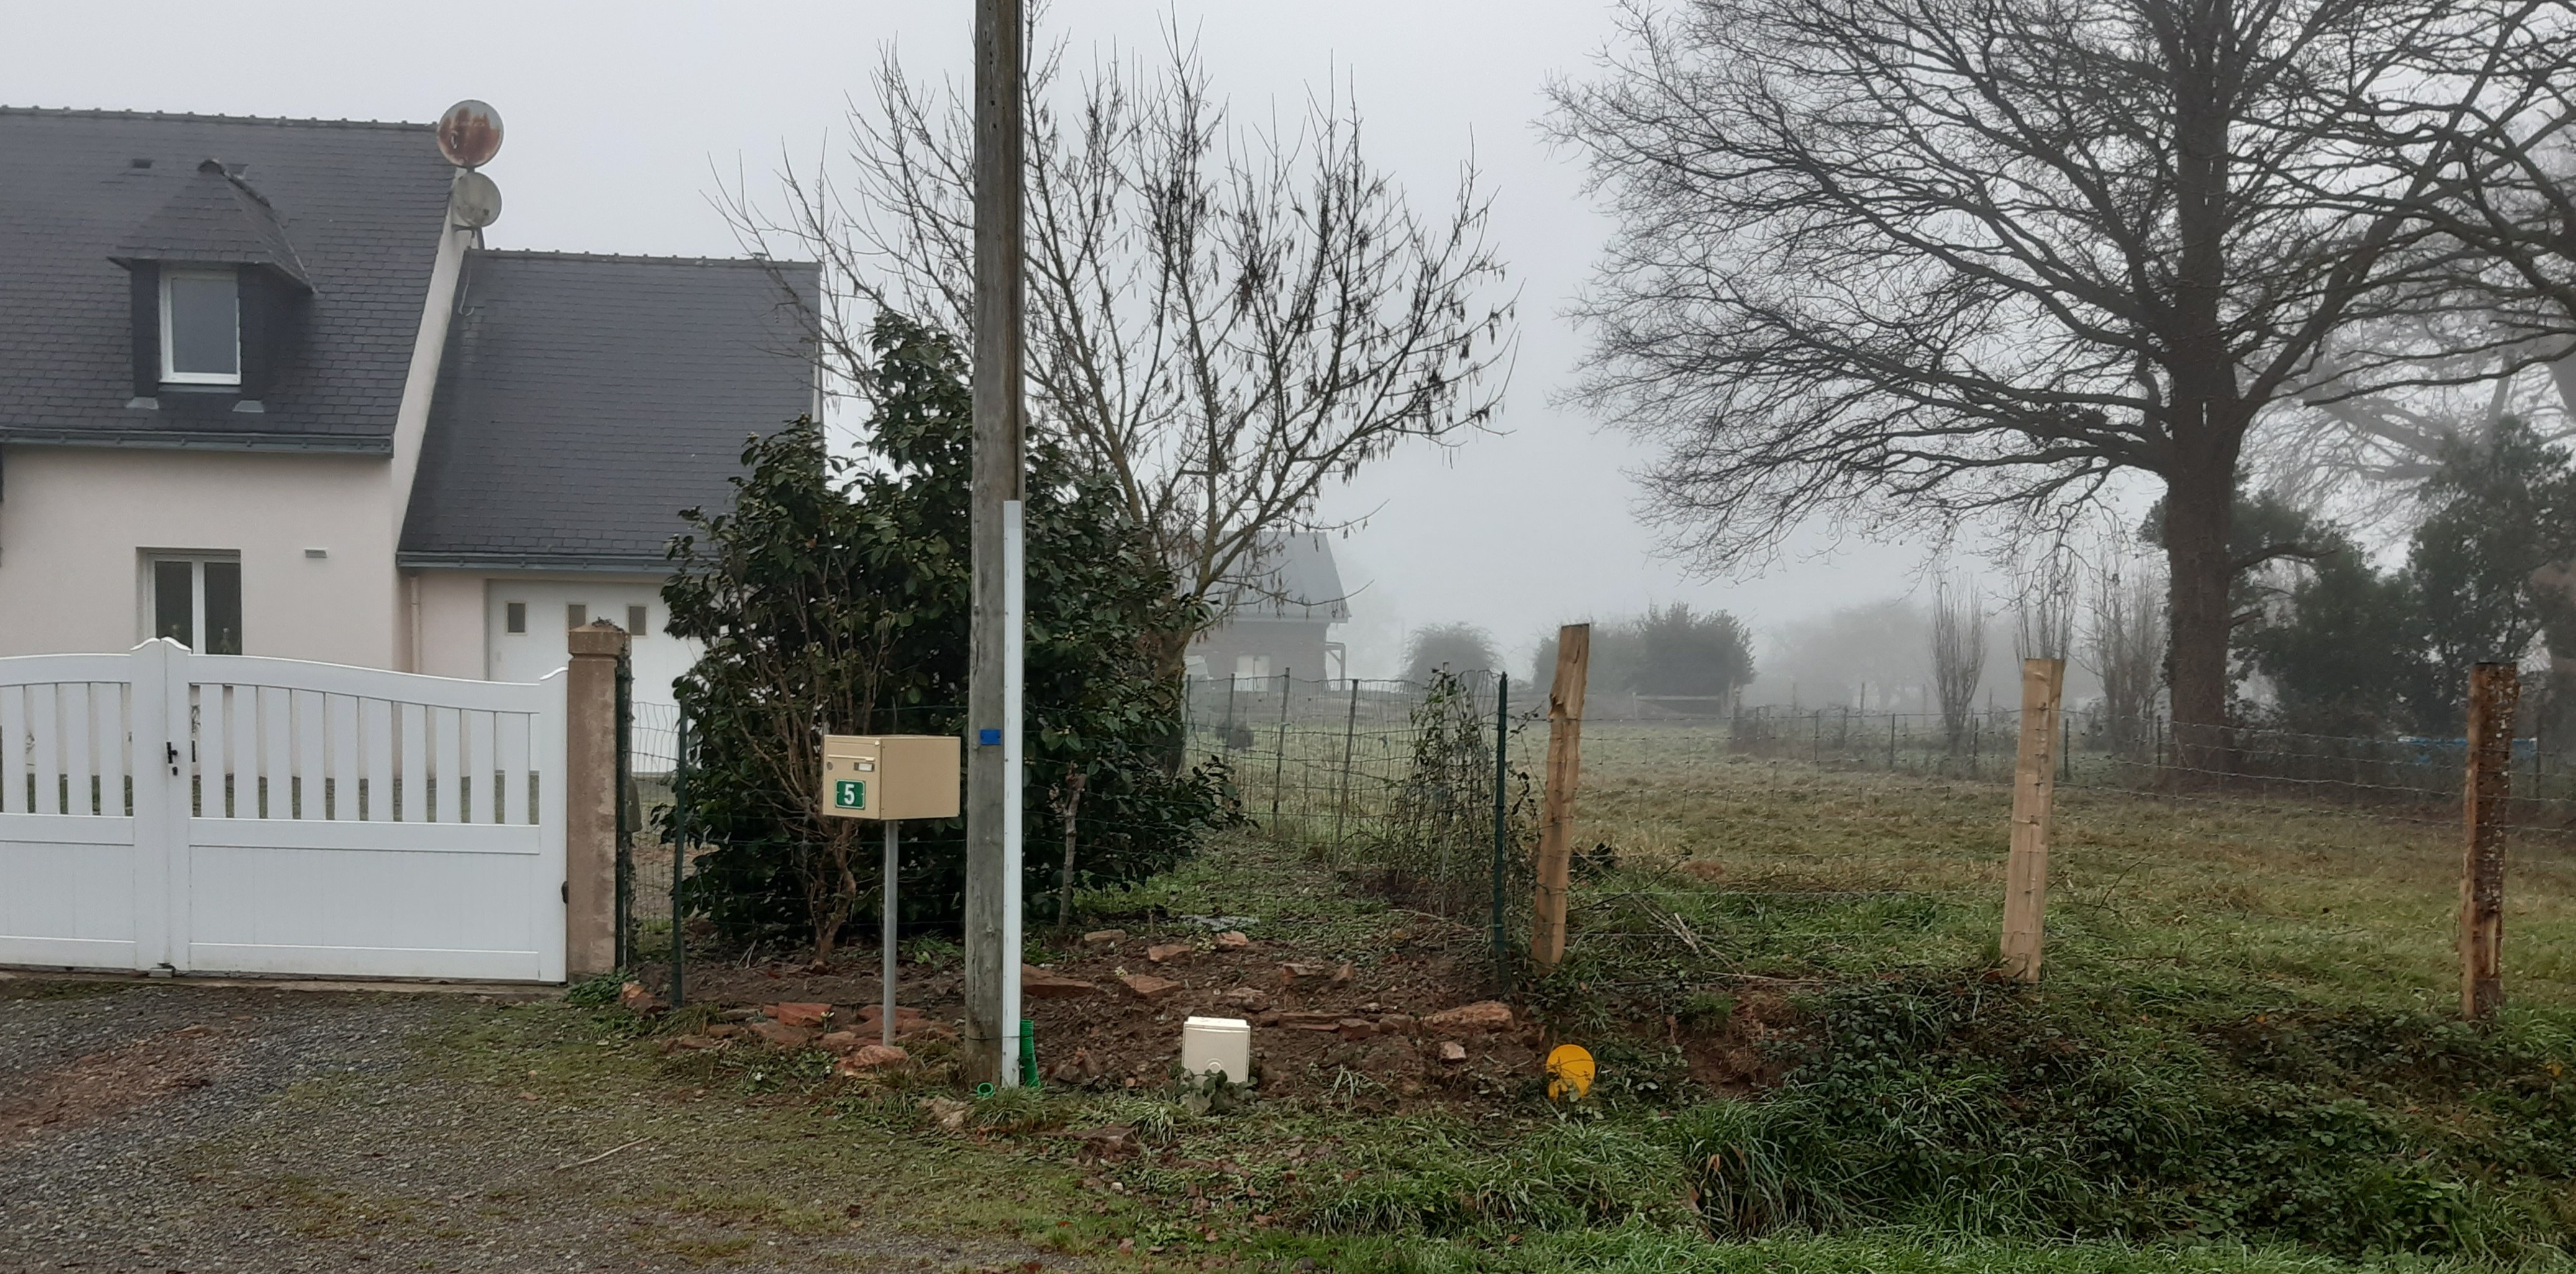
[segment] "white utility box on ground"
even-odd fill
[[[1203,1076],[1212,1071],[1221,1072],[1230,1083],[1241,1085],[1250,1080],[1250,1024],[1242,1019],[1192,1016],[1184,1022],[1182,1048],[1182,1068],[1192,1076]]]

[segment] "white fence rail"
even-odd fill
[[[254,657],[200,655],[158,640],[126,654],[0,658],[0,963],[97,968],[562,981],[564,968],[564,673],[537,684],[486,683]]]

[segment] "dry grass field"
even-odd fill
[[[1619,868],[1577,896],[1577,921],[1604,943],[1634,933],[1638,903],[1711,923],[1705,944],[1725,948],[1737,968],[1850,976],[1897,966],[1963,967],[1978,960],[2000,933],[2010,792],[2005,784],[1833,769],[1729,753],[1722,728],[1598,722],[1586,728],[1577,845],[1611,847]],[[2078,783],[2058,789],[2051,860],[2047,969],[2050,984],[2209,985],[2318,1001],[2443,1008],[2456,1001],[2455,925],[2462,840],[2456,807],[2358,806],[2237,794],[2169,795]],[[2508,994],[2519,1005],[2576,1008],[2576,835],[2531,827],[2511,834],[2506,927]]]

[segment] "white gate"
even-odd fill
[[[535,684],[477,682],[257,657],[198,655],[163,639],[122,654],[0,658],[0,964],[106,969],[559,981],[565,977],[565,672]]]

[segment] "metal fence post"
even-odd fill
[[[1509,969],[1507,940],[1505,928],[1507,854],[1508,768],[1508,674],[1498,674],[1495,725],[1495,768],[1493,792],[1493,837],[1491,879],[1491,934],[1498,990],[1503,988]]]
[[[670,1005],[675,1010],[685,1005],[685,905],[684,892],[689,836],[688,808],[692,738],[692,724],[685,707],[678,713],[675,754],[673,800],[667,828],[673,856],[672,875]]]
[[[1351,679],[1349,708],[1346,720],[1345,757],[1340,777],[1337,799],[1334,840],[1336,861],[1340,861],[1345,851],[1344,830],[1350,795],[1350,780],[1354,759],[1356,714],[1360,695],[1360,685],[1358,679]]]
[[[1277,735],[1277,750],[1274,763],[1274,779],[1271,812],[1272,829],[1275,835],[1280,814],[1284,787],[1285,742],[1288,726],[1290,693],[1293,685],[1293,669],[1284,669],[1280,678],[1281,706]]]
[[[898,904],[899,858],[899,819],[884,820],[881,879],[881,1045],[894,1046],[898,1013],[897,1000],[899,911]]]

